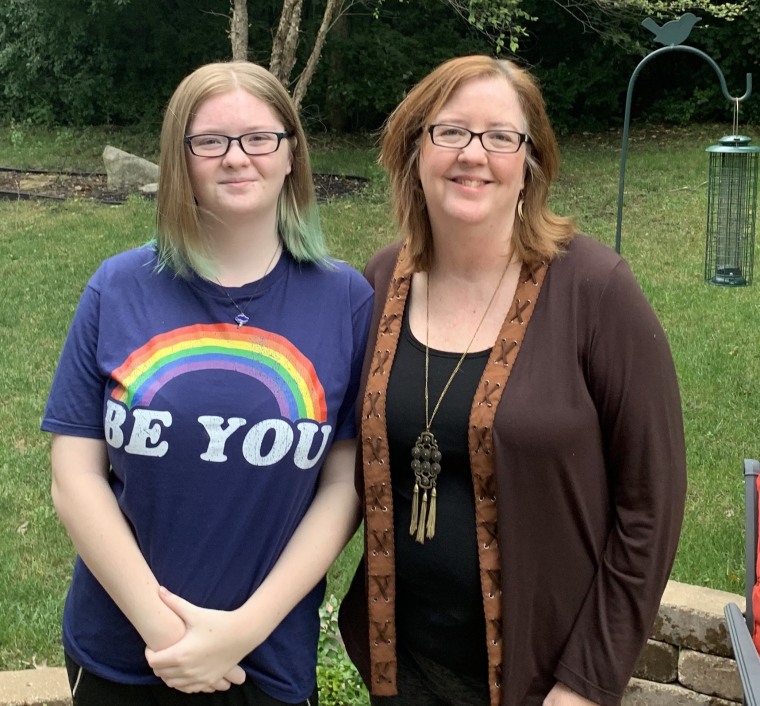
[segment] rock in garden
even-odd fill
[[[152,162],[116,148],[109,145],[105,147],[102,155],[107,175],[108,188],[113,190],[138,189],[144,185],[157,182],[159,175],[159,167]]]

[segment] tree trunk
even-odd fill
[[[233,61],[243,61],[248,59],[248,19],[247,0],[231,0],[232,12],[230,27],[230,37]]]
[[[300,109],[301,104],[320,58],[327,33],[332,25],[333,19],[337,12],[343,4],[343,0],[327,0],[327,2],[321,24],[310,55],[308,59],[305,67],[299,78],[293,93],[293,99],[297,108]]]
[[[278,28],[273,43],[269,69],[272,74],[281,81],[286,88],[289,86],[290,74],[296,60],[296,52],[299,35],[303,0],[284,0],[283,7]]]

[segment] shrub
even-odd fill
[[[360,676],[348,657],[343,643],[338,631],[338,598],[331,594],[320,609],[319,659],[317,669],[317,674],[320,703],[324,706],[358,706],[368,703],[367,693]]]

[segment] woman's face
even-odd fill
[[[507,235],[511,235],[518,198],[524,183],[526,147],[522,144],[516,153],[495,153],[486,151],[476,136],[467,147],[459,149],[434,145],[426,132],[423,138],[419,161],[419,175],[434,235],[442,229],[473,226],[485,226],[496,232],[504,231]],[[470,80],[460,86],[437,114],[432,117],[432,124],[444,124],[466,128],[474,132],[490,130],[507,130],[526,133],[525,121],[515,90],[505,78],[485,77]]]
[[[226,154],[218,157],[197,157],[187,147],[188,172],[193,192],[199,206],[226,222],[241,216],[276,221],[277,203],[286,175],[291,172],[292,158],[288,141],[284,138],[275,152],[263,155],[251,156],[242,151],[239,141],[232,141]],[[266,102],[242,89],[232,91],[210,97],[200,104],[188,128],[187,134],[192,135],[211,133],[233,136],[254,132],[284,132],[284,125]]]

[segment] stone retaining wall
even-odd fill
[[[744,611],[744,597],[733,594],[670,581],[666,589],[652,635],[643,652],[621,706],[735,706],[742,702],[742,689],[723,614],[725,603],[736,602]],[[42,669],[0,673],[0,706],[70,706],[71,702],[64,669]]]
[[[730,593],[670,581],[663,596],[652,635],[643,652],[623,700],[623,706],[730,706],[741,703],[743,692],[724,617],[723,609],[726,603],[736,602],[743,611],[745,607],[744,597]]]

